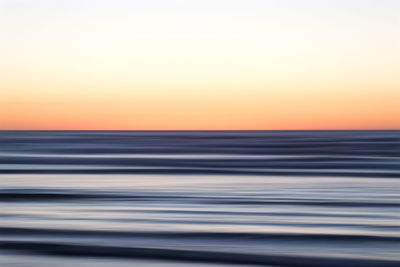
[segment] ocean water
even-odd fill
[[[189,131],[185,132],[101,131],[1,131],[0,136],[0,266],[116,266],[230,266],[235,265],[298,266],[400,266],[400,131]]]

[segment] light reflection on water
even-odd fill
[[[1,221],[2,240],[25,242],[50,242],[92,245],[105,244],[109,246],[138,247],[185,250],[256,254],[290,255],[368,259],[400,260],[398,254],[400,236],[399,211],[400,203],[397,197],[399,183],[397,179],[386,178],[322,177],[283,177],[195,175],[0,175],[0,183],[2,188]]]
[[[0,132],[0,262],[1,266],[125,266],[129,264],[144,266],[174,266],[187,263],[208,266],[237,263],[288,266],[387,266],[400,266],[400,163],[400,135],[397,131],[331,132],[301,132]]]

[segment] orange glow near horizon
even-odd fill
[[[48,0],[44,0],[35,6],[24,0],[18,6],[4,0],[0,14],[0,35],[6,38],[0,45],[0,130],[254,130],[337,129],[400,129],[400,21],[396,12],[399,7],[396,1],[338,1],[335,5],[312,0],[296,1],[241,1],[207,0],[189,3],[173,0],[164,1],[152,0],[145,4],[140,1],[61,1],[59,6]]]
[[[2,122],[3,129],[18,129],[71,130],[75,129],[98,130],[254,130],[305,129],[400,129],[399,121],[400,115],[398,104],[399,93],[394,91],[383,96],[378,94],[374,91],[369,92],[335,92],[329,93],[303,92],[299,94],[280,94],[248,95],[244,91],[235,95],[205,95],[193,93],[170,95],[117,98],[97,97],[82,97],[77,100],[53,99],[46,101],[41,100],[40,96],[26,96],[26,100],[19,99],[20,106],[13,102],[0,107],[1,114],[6,114]]]

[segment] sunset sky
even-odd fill
[[[0,0],[0,129],[94,129],[117,130],[258,130],[294,129],[400,129],[400,1],[396,0],[142,0]]]

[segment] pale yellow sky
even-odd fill
[[[0,0],[0,129],[183,129],[400,129],[400,0],[349,0],[345,1],[277,0],[222,0],[182,1],[174,0],[124,1],[120,0],[100,1]]]

